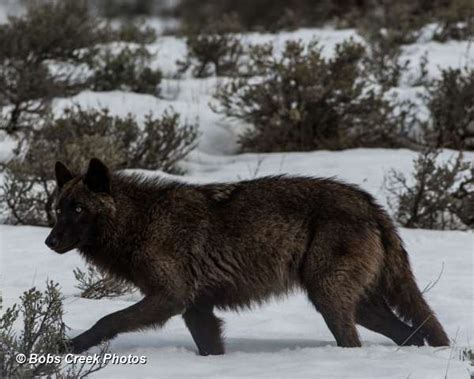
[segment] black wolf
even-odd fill
[[[173,315],[182,315],[201,355],[223,354],[222,323],[213,313],[214,308],[237,309],[261,302],[273,295],[286,294],[297,288],[303,289],[315,307],[323,316],[339,347],[356,347],[361,345],[356,329],[356,323],[388,337],[398,344],[438,346],[450,344],[447,335],[424,299],[414,279],[403,244],[391,220],[369,194],[355,187],[332,180],[301,177],[270,177],[234,183],[199,185],[184,184],[110,172],[100,160],[92,159],[85,175],[75,176],[59,161],[55,167],[58,189],[56,204],[57,222],[46,241],[48,247],[61,254],[76,248],[87,261],[138,287],[145,297],[136,304],[102,318],[90,329],[70,341],[73,352],[81,352],[121,333],[164,324]]]

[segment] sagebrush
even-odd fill
[[[120,23],[118,28],[113,29],[117,40],[119,41],[135,43],[144,44],[148,44],[152,43],[156,40],[157,36],[155,30],[151,27],[146,25],[144,26],[139,24],[139,21],[129,20],[125,20]]]
[[[25,15],[9,18],[8,23],[0,25],[0,128],[11,134],[36,127],[48,114],[52,98],[69,96],[87,88],[103,91],[119,89],[158,95],[162,75],[158,69],[152,69],[149,64],[152,56],[142,44],[152,42],[156,37],[155,33],[150,27],[141,27],[132,21],[124,22],[115,28],[93,16],[87,0],[48,0],[27,2]],[[114,41],[119,41],[139,43],[139,47],[134,49],[126,47],[115,49],[109,45]]]
[[[427,85],[427,91],[424,99],[431,116],[429,123],[425,127],[426,138],[430,145],[439,148],[450,148],[462,150],[474,150],[474,108],[473,104],[474,94],[474,69],[450,69],[442,70],[440,79],[435,80]]]
[[[78,288],[81,292],[80,296],[84,298],[93,299],[100,299],[106,297],[116,297],[133,292],[136,288],[131,284],[116,278],[105,272],[99,270],[92,266],[90,264],[85,272],[79,268],[74,269],[74,275],[77,282],[76,288]]]
[[[407,71],[409,66],[409,60],[402,60],[401,55],[401,47],[393,41],[393,37],[390,31],[383,30],[364,35],[368,45],[368,53],[364,63],[368,71],[369,75],[373,76],[374,81],[382,86],[386,89],[398,86],[403,73]]]
[[[51,117],[45,121],[45,125],[28,133],[20,142],[16,157],[3,165],[5,179],[0,190],[0,197],[3,209],[7,215],[7,221],[16,224],[25,224],[50,226],[54,224],[54,214],[52,209],[55,187],[52,167],[57,160],[61,160],[74,170],[79,171],[92,156],[107,161],[112,169],[136,168],[159,169],[169,172],[178,172],[176,164],[194,148],[197,136],[197,126],[186,122],[181,123],[179,114],[171,110],[156,118],[149,114],[145,119],[142,127],[132,115],[123,118],[109,115],[108,110],[86,110],[79,108],[65,109],[64,115],[58,118]]]
[[[427,149],[419,154],[414,163],[414,172],[412,178],[408,178],[401,172],[392,170],[386,178],[386,187],[389,194],[389,204],[398,223],[404,227],[411,228],[420,228],[446,230],[474,228],[474,168],[471,163],[464,160],[461,153],[444,163],[439,163],[437,159],[441,150]]]
[[[127,46],[116,50],[109,48],[105,48],[94,58],[94,62],[92,66],[95,72],[91,79],[91,88],[96,91],[101,91],[122,90],[155,95],[159,95],[159,85],[162,78],[162,74],[160,70],[151,68],[150,63],[152,56],[144,45],[137,48],[131,48]]]
[[[366,86],[366,70],[363,65],[366,55],[364,47],[350,39],[336,46],[334,58],[325,59],[317,42],[313,42],[307,45],[297,41],[287,42],[281,55],[275,54],[273,44],[256,45],[251,48],[249,59],[243,68],[248,76],[236,78],[220,86],[215,95],[218,104],[213,106],[215,111],[228,117],[238,119],[250,124],[249,130],[240,137],[241,150],[262,152],[323,149],[340,149],[363,146],[368,147],[396,147],[402,145],[402,129],[406,127],[405,114],[394,115],[393,106],[384,96],[384,92]]]
[[[86,0],[66,0],[62,1],[29,2],[24,15],[10,18],[7,24],[0,25],[0,128],[11,134],[25,128],[30,128],[38,122],[47,110],[53,97],[69,95],[85,88],[87,80],[71,67],[87,64],[97,51],[96,46],[109,40],[107,29],[95,18],[90,14]],[[56,67],[54,72],[50,69],[52,61]]]
[[[57,379],[76,379],[83,378],[105,367],[107,362],[100,361],[89,365],[76,364],[72,363],[67,365],[56,361],[19,364],[15,358],[19,353],[29,357],[33,354],[40,356],[54,356],[58,357],[68,351],[67,338],[66,332],[67,328],[63,320],[63,299],[58,283],[48,282],[44,291],[40,291],[34,287],[24,292],[20,299],[20,303],[7,308],[0,317],[0,377],[5,378],[18,379],[38,377],[45,377]],[[22,328],[18,333],[14,325],[21,321]],[[107,345],[103,345],[99,354],[103,355],[107,350]]]
[[[244,51],[243,45],[240,38],[236,33],[241,29],[235,18],[225,16],[218,21],[210,22],[208,26],[198,30],[193,29],[187,32],[186,42],[187,44],[187,54],[186,59],[178,62],[181,74],[189,69],[195,77],[201,78],[213,75],[220,76],[237,76],[239,67]]]

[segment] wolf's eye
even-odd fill
[[[61,214],[61,209],[58,208],[55,210],[56,214],[59,214],[57,215]]]
[[[83,209],[82,208],[81,206],[76,206],[75,210],[77,214],[78,213],[81,213]]]

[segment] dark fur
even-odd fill
[[[190,185],[120,174],[110,174],[102,162],[93,159],[85,175],[75,177],[59,162],[56,168],[59,190],[57,205],[62,211],[47,243],[61,254],[76,247],[89,262],[135,284],[145,296],[143,300],[128,308],[102,318],[89,330],[72,340],[73,351],[80,352],[124,332],[162,325],[172,316],[182,314],[201,354],[222,354],[224,349],[221,333],[222,322],[213,314],[213,309],[238,309],[260,303],[271,297],[288,293],[296,288],[302,288],[324,318],[339,346],[354,347],[361,345],[356,329],[356,323],[387,336],[399,344],[423,345],[425,339],[432,346],[449,345],[449,340],[418,288],[409,265],[407,254],[391,220],[370,195],[356,187],[332,180],[300,177],[270,177],[230,184]],[[78,203],[83,211],[76,212]]]

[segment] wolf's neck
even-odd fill
[[[146,231],[149,218],[147,215],[150,210],[151,202],[150,197],[148,194],[135,191],[127,185],[126,188],[121,188],[121,183],[117,183],[115,187],[117,194],[114,198],[114,205],[115,209],[113,215],[104,218],[99,221],[97,238],[95,246],[91,246],[83,250],[84,255],[88,260],[114,275],[127,280],[131,280],[131,264],[132,258],[136,250],[139,249],[144,238]]]
[[[134,175],[130,177],[118,175],[113,178],[112,189],[114,196],[114,213],[99,221],[97,240],[95,246],[90,246],[82,250],[86,259],[117,276],[131,280],[131,262],[137,249],[140,249],[146,236],[150,221],[150,212],[159,207],[160,202],[167,199],[167,194],[177,186],[172,183],[163,183],[158,180],[146,180]]]
[[[90,263],[97,266],[102,270],[107,272],[121,279],[131,281],[131,272],[130,270],[133,251],[130,245],[130,241],[121,236],[123,232],[115,225],[110,227],[107,233],[103,233],[98,239],[96,244],[80,249],[82,254],[86,259]],[[133,233],[128,233],[129,238],[134,240]]]

